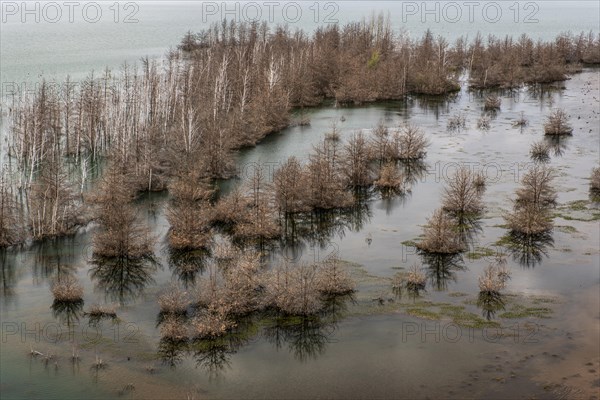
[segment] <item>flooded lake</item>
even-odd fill
[[[484,96],[464,88],[451,98],[411,97],[401,102],[378,103],[362,107],[325,106],[307,110],[311,125],[292,127],[267,137],[255,148],[241,150],[236,159],[240,178],[246,178],[257,163],[272,171],[291,154],[303,160],[335,122],[343,141],[359,130],[368,133],[381,121],[391,128],[409,122],[421,127],[431,142],[423,167],[415,173],[407,195],[386,199],[374,194],[350,214],[324,216],[314,235],[307,235],[299,248],[283,247],[286,258],[318,261],[337,251],[358,283],[357,293],[320,321],[305,321],[287,328],[259,318],[241,322],[237,337],[185,351],[161,342],[157,325],[159,310],[156,298],[173,281],[185,280],[167,254],[165,206],[169,197],[165,193],[152,194],[139,201],[140,209],[157,237],[158,264],[143,272],[133,270],[116,277],[94,273],[91,263],[93,225],[75,236],[0,253],[2,333],[1,386],[2,398],[195,398],[484,398],[530,397],[559,398],[597,398],[599,386],[600,229],[600,205],[589,198],[589,178],[600,157],[600,85],[598,69],[586,69],[568,81],[541,88],[498,92],[503,104],[486,131],[475,125],[483,113]],[[507,258],[513,277],[508,283],[505,309],[489,313],[477,306],[478,277],[505,243],[504,214],[509,211],[520,179],[530,166],[529,145],[543,138],[544,119],[554,106],[567,110],[574,134],[554,143],[549,165],[557,170],[558,205],[553,211],[555,227],[549,240],[525,244]],[[468,252],[452,259],[428,259],[419,255],[411,243],[420,236],[423,224],[440,203],[444,185],[461,162],[485,173],[489,182],[484,196],[485,212]],[[84,304],[67,310],[54,307],[49,279],[62,271],[74,271],[84,286]],[[423,263],[428,275],[426,291],[417,298],[392,292],[391,277],[415,263]],[[105,320],[93,325],[83,313],[93,304],[115,304],[119,322]],[[466,117],[466,129],[448,132],[447,119],[459,113]],[[530,122],[524,129],[512,126],[522,113]],[[283,251],[277,244],[271,253],[277,258]],[[92,367],[97,358],[103,359],[103,368]]]

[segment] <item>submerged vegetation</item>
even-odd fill
[[[66,276],[56,280],[52,285],[51,290],[56,301],[65,302],[72,302],[81,301],[83,296],[83,287],[74,277],[70,276]]]
[[[290,157],[272,169],[265,164],[248,165],[236,172],[235,153],[294,123],[291,113],[300,108],[302,125],[309,123],[303,109],[331,99],[336,107],[380,100],[403,99],[409,94],[444,94],[458,90],[460,74],[468,71],[469,84],[476,88],[511,87],[563,79],[581,63],[598,63],[599,38],[562,36],[554,43],[534,42],[524,36],[517,42],[477,36],[471,44],[461,38],[452,46],[428,32],[418,41],[393,34],[387,21],[379,19],[369,23],[317,29],[313,36],[283,27],[270,31],[265,25],[224,23],[201,33],[187,35],[177,50],[169,53],[164,65],[144,59],[141,69],[125,66],[118,81],[110,71],[86,79],[80,89],[73,85],[58,89],[44,82],[33,96],[13,100],[10,148],[11,170],[3,171],[0,186],[0,248],[71,234],[92,221],[93,234],[90,276],[100,290],[121,304],[139,295],[152,280],[159,246],[163,245],[175,281],[158,294],[160,357],[175,366],[182,351],[193,353],[198,366],[210,369],[227,364],[228,356],[262,328],[269,343],[289,343],[297,358],[304,360],[322,351],[335,322],[358,287],[346,264],[334,256],[312,263],[276,259],[288,251],[295,257],[304,250],[302,240],[325,247],[334,235],[343,237],[346,226],[356,233],[370,217],[368,203],[373,197],[387,201],[410,195],[412,186],[429,171],[425,161],[432,136],[416,125],[386,126],[383,120],[374,128],[348,133],[334,125],[308,153]],[[394,291],[407,290],[414,303],[405,309],[409,315],[435,319],[447,317],[458,323],[475,327],[497,326],[490,318],[505,305],[502,292],[511,273],[502,261],[488,266],[480,277],[477,303],[487,320],[452,304],[436,304],[433,312],[417,300],[428,286],[441,292],[466,269],[462,255],[469,250],[473,260],[492,255],[493,251],[475,247],[472,239],[481,229],[487,179],[463,164],[446,181],[439,208],[432,213],[415,244],[422,261],[391,279]],[[523,264],[535,264],[552,242],[552,208],[556,203],[553,170],[537,163],[524,175],[511,211],[505,217],[509,231],[506,247],[520,255]],[[167,191],[165,216],[169,227],[162,244],[152,233],[139,209],[143,193]],[[51,286],[56,302],[76,302],[81,309],[83,288],[73,277],[59,278]],[[566,113],[556,109],[544,127],[547,135],[571,134]],[[502,103],[497,95],[485,96],[485,113],[476,124],[486,130]],[[116,320],[115,310],[94,305],[86,314],[93,325],[105,318]],[[544,141],[532,144],[530,155],[535,161],[548,161],[550,146]],[[466,129],[466,117],[459,112],[447,119],[448,131]],[[594,169],[589,189],[600,193],[600,168]],[[378,296],[373,303],[383,308],[397,300]],[[220,182],[238,175],[241,181],[231,189]],[[369,233],[366,240],[369,245],[379,237]],[[522,315],[511,309],[504,318]],[[515,125],[528,124],[523,114]],[[52,307],[57,313],[68,308]]]
[[[571,135],[573,130],[571,126],[568,121],[568,117],[566,113],[563,109],[554,109],[548,117],[546,122],[544,126],[544,130],[546,135]]]

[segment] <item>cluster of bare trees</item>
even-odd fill
[[[154,252],[154,239],[151,235],[149,230],[137,215],[137,211],[133,203],[135,192],[131,182],[132,177],[125,166],[115,163],[110,165],[100,181],[98,190],[92,195],[90,200],[95,206],[94,219],[100,226],[94,237],[93,245],[94,257],[127,260],[137,260],[152,257]]]
[[[514,203],[514,207],[512,212],[508,214],[505,218],[511,231],[516,233],[530,236],[542,234],[549,232],[553,228],[552,219],[550,213],[550,208],[556,204],[556,192],[552,185],[552,181],[555,175],[554,170],[545,166],[535,165],[522,177],[521,186],[516,192],[517,197]]]
[[[284,264],[269,271],[265,269],[259,253],[251,251],[244,251],[230,246],[226,251],[216,251],[209,273],[201,280],[193,291],[187,292],[177,286],[173,286],[159,297],[161,333],[164,339],[184,341],[191,337],[198,339],[213,339],[223,336],[236,327],[240,318],[259,312],[298,316],[316,315],[323,310],[328,301],[336,297],[351,294],[354,290],[355,284],[339,259],[332,257],[320,263],[295,265]]]
[[[565,80],[568,74],[580,70],[582,64],[600,64],[600,36],[591,32],[587,34],[582,33],[577,36],[570,33],[559,35],[554,41],[544,42],[540,41],[536,42],[524,34],[516,40],[511,37],[500,38],[489,36],[486,43],[482,36],[478,35],[467,49],[466,46],[461,58],[470,74],[470,82],[473,87],[483,88],[498,87],[512,88],[525,84],[531,84],[544,83]]]
[[[186,35],[178,50],[170,52],[163,61],[142,60],[139,66],[124,65],[118,73],[107,70],[76,83],[68,79],[59,85],[43,81],[32,94],[14,95],[9,106],[11,125],[8,144],[12,181],[9,186],[18,189],[22,195],[3,196],[2,223],[3,246],[20,242],[27,236],[37,239],[72,233],[82,222],[81,199],[76,197],[89,187],[90,176],[105,163],[105,157],[129,171],[128,183],[134,192],[197,187],[207,180],[231,177],[234,172],[233,154],[239,147],[257,144],[264,136],[289,125],[291,108],[317,105],[329,98],[343,104],[401,98],[409,93],[441,94],[458,89],[458,75],[467,68],[474,85],[483,87],[560,79],[578,63],[598,63],[599,40],[592,35],[562,36],[551,42],[535,43],[524,36],[517,41],[489,38],[487,44],[478,36],[471,44],[460,38],[453,46],[428,32],[416,41],[392,32],[389,21],[380,16],[365,22],[317,29],[312,35],[282,27],[271,30],[265,24],[222,22],[205,31]],[[312,172],[297,184],[310,186],[309,202],[296,201],[294,184],[277,201],[281,210],[294,212],[317,208],[327,209],[347,203],[343,186],[363,187],[375,184],[386,191],[403,187],[404,180],[389,163],[423,158],[425,140],[416,127],[390,132],[382,126],[376,129],[377,147],[358,134],[342,149],[333,136],[316,147],[306,168]],[[171,230],[170,241],[175,248],[202,247],[208,232],[193,221],[205,219],[199,214]],[[207,199],[192,199],[181,193],[173,198],[171,222],[204,208]],[[238,232],[243,238],[259,223],[248,213]],[[21,204],[24,218],[17,224],[4,223],[15,216],[9,197]],[[251,206],[257,216],[264,204],[262,187],[255,191]],[[270,236],[278,234],[271,226],[258,227]],[[379,170],[373,171],[368,162],[379,160]],[[5,226],[23,226],[19,235]],[[283,171],[299,167],[292,161]]]
[[[22,242],[25,235],[24,227],[22,223],[22,208],[16,192],[9,183],[7,178],[3,172],[0,176],[0,248],[11,246]]]
[[[485,190],[485,176],[475,172],[467,166],[461,165],[457,170],[455,174],[448,179],[447,185],[444,190],[442,207],[434,212],[424,227],[423,238],[416,246],[421,250],[428,253],[451,254],[462,252],[468,248],[470,239],[473,233],[478,227],[478,221],[483,210],[482,196]]]

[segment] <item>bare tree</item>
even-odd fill
[[[465,246],[460,238],[457,225],[451,218],[446,215],[442,209],[437,209],[429,219],[424,228],[424,238],[416,245],[418,249],[430,253],[449,254],[453,254],[461,252],[465,250]]]
[[[482,193],[475,184],[476,174],[470,169],[464,165],[459,167],[453,177],[449,179],[447,185],[444,190],[443,201],[443,209],[448,212],[455,214],[468,215],[472,215],[480,213],[483,209],[482,198]]]

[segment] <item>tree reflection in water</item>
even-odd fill
[[[558,157],[562,156],[568,148],[568,143],[569,137],[565,135],[547,135],[543,138],[549,146],[555,156]]]
[[[310,359],[315,359],[325,351],[326,346],[330,341],[335,329],[335,323],[327,323],[319,316],[276,316],[268,322],[263,332],[264,337],[278,349],[282,348],[284,344],[288,345],[289,349],[297,360],[302,361],[306,361]]]
[[[198,276],[203,274],[206,269],[208,258],[211,255],[205,250],[181,251],[170,249],[169,254],[168,262],[174,276],[176,276],[186,289],[194,286]]]
[[[448,282],[456,282],[456,272],[465,270],[467,268],[465,267],[462,254],[452,254],[434,253],[420,252],[422,263],[426,266],[425,270],[428,278],[435,289],[439,291],[443,291],[447,289]]]
[[[190,355],[194,361],[197,368],[204,370],[211,379],[219,377],[223,372],[231,366],[232,357],[240,348],[261,336],[278,349],[287,346],[297,360],[304,361],[314,359],[323,354],[328,343],[332,342],[337,323],[347,311],[348,304],[355,301],[352,293],[341,296],[334,296],[325,300],[325,307],[318,315],[302,316],[294,316],[278,314],[274,315],[267,311],[256,315],[250,315],[236,319],[236,326],[232,331],[221,337],[198,339],[176,338],[163,336],[158,345],[158,355],[163,364],[173,368],[182,363],[186,356]],[[157,319],[159,327],[168,317],[159,313]],[[180,322],[185,325],[185,317],[179,315]]]
[[[542,262],[544,257],[548,257],[547,248],[552,246],[553,248],[554,240],[550,231],[537,234],[527,234],[514,231],[510,231],[502,240],[506,243],[507,248],[512,255],[514,260],[519,262],[522,267],[534,267]]]
[[[55,299],[51,306],[53,316],[58,319],[63,324],[67,325],[68,329],[72,327],[79,322],[83,307],[84,301],[80,299],[73,301],[63,301]]]
[[[145,289],[147,285],[154,283],[152,275],[156,270],[158,264],[154,258],[148,257],[140,259],[119,258],[100,258],[96,257],[92,262],[93,266],[90,270],[92,280],[96,281],[97,288],[103,291],[113,301],[117,301],[122,305],[139,297]]]
[[[174,368],[182,362],[188,350],[188,343],[187,339],[177,340],[178,339],[164,338],[164,337],[159,341],[158,350],[158,355],[163,364],[168,366]]]
[[[477,305],[482,311],[482,316],[489,321],[495,318],[496,313],[501,310],[505,310],[505,303],[502,294],[498,292],[483,292],[483,291],[479,293]]]

